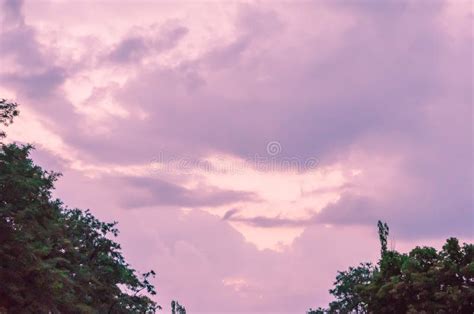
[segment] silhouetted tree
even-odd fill
[[[381,258],[386,253],[387,249],[387,242],[389,233],[389,229],[388,224],[379,220],[377,224],[378,228],[379,242],[380,240],[381,248]]]
[[[174,301],[174,299],[171,303],[172,314],[186,314],[186,310],[184,306],[180,305],[178,301]]]

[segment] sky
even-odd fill
[[[258,1],[26,1],[0,0],[0,96],[20,103],[21,116],[7,129],[8,140],[35,144],[34,160],[45,169],[63,172],[54,194],[70,207],[89,208],[100,219],[119,222],[119,239],[126,259],[139,271],[156,270],[157,302],[167,309],[172,298],[185,305],[190,313],[302,313],[310,307],[324,306],[332,299],[328,292],[338,271],[365,261],[376,261],[379,251],[376,223],[380,219],[390,224],[390,247],[404,252],[417,245],[439,246],[451,235],[470,242],[474,238],[472,93],[473,81],[473,10],[471,1],[376,1],[372,0]]]

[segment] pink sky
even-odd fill
[[[181,301],[191,313],[302,313],[310,307],[325,306],[331,299],[328,293],[337,271],[364,261],[374,261],[379,253],[375,224],[379,218],[390,223],[392,247],[404,251],[418,244],[438,246],[450,235],[472,241],[474,224],[473,207],[472,18],[471,1],[315,1],[309,2],[233,1],[2,1],[0,39],[0,96],[20,103],[21,116],[8,130],[9,140],[36,144],[34,160],[45,168],[63,172],[55,194],[71,207],[88,208],[101,219],[119,222],[119,241],[130,264],[141,271],[156,270],[157,301],[167,309],[172,298]]]

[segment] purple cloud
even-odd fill
[[[134,61],[138,61],[144,57],[144,56],[158,54],[167,50],[173,49],[187,33],[188,29],[182,26],[172,27],[168,26],[163,29],[155,31],[154,27],[150,30],[157,33],[150,36],[140,34],[132,35],[123,39],[112,48],[106,59],[118,63],[126,63]]]
[[[208,206],[212,207],[234,203],[240,201],[247,201],[258,202],[259,198],[255,193],[249,192],[226,190],[213,187],[199,187],[194,189],[190,189],[162,180],[155,178],[127,177],[119,178],[119,185],[127,186],[135,190],[141,191],[142,193],[132,192],[123,198],[123,203],[126,208],[136,208],[148,206],[165,206],[198,207]]]
[[[86,8],[110,27],[122,28],[119,36],[108,33],[106,40],[83,26],[59,18],[88,15],[70,4],[54,4],[64,15],[39,17],[33,13],[36,2],[3,1],[0,37],[0,82],[44,127],[58,135],[80,167],[70,161],[57,164],[56,156],[40,148],[34,157],[48,168],[59,168],[65,173],[56,193],[69,205],[93,209],[101,219],[120,220],[121,242],[134,267],[158,269],[159,300],[178,298],[194,313],[291,313],[328,302],[327,291],[337,270],[378,255],[374,223],[379,219],[387,220],[399,243],[408,246],[453,236],[472,238],[474,224],[472,190],[473,169],[472,96],[472,13],[465,12],[461,2],[367,1],[350,2],[332,1],[292,4],[256,4],[228,6],[222,14],[207,5],[203,11],[186,8],[175,14],[158,4],[120,5],[116,10],[125,12],[123,24],[113,19],[101,5]],[[339,200],[321,208],[304,208],[314,213],[308,219],[262,212],[281,196],[277,191],[264,197],[255,192],[230,189],[218,177],[213,184],[185,187],[198,177],[182,173],[154,178],[131,177],[112,171],[116,167],[147,165],[159,155],[203,161],[208,157],[227,156],[244,159],[268,155],[265,148],[270,141],[278,141],[283,148],[276,158],[318,159],[321,173],[339,167],[350,174],[353,169],[361,173],[337,188],[323,187],[300,194],[318,200],[330,192],[340,196]],[[302,234],[279,251],[258,249],[234,227],[240,225],[271,238],[278,229],[301,229]],[[125,114],[108,114],[102,121],[94,114],[81,112],[85,105],[92,110],[106,106],[114,113],[124,110]],[[222,206],[232,207],[221,217],[202,211]],[[106,175],[89,176],[83,165],[104,169]],[[263,211],[249,214],[240,202],[261,206]],[[244,182],[253,183],[260,177],[249,176]],[[131,10],[141,18],[132,22]],[[176,209],[184,207],[193,209],[187,213]],[[148,243],[146,250],[135,243]]]

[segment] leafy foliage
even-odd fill
[[[2,125],[7,126],[13,122],[14,117],[18,116],[19,112],[17,109],[17,104],[13,102],[8,101],[5,99],[0,99],[0,125]],[[0,130],[0,139],[5,137],[5,132]]]
[[[331,302],[328,309],[311,310],[307,313],[411,313],[474,313],[474,245],[465,243],[461,246],[456,238],[449,238],[441,251],[428,247],[416,247],[407,254],[403,254],[392,250],[387,250],[388,225],[379,221],[378,225],[382,256],[377,266],[367,263],[363,263],[356,267],[351,267],[346,271],[338,272],[334,286],[329,292],[335,296],[335,301]]]
[[[117,235],[116,223],[105,223],[98,220],[88,211],[66,208],[59,199],[52,199],[52,191],[59,174],[46,171],[33,163],[29,156],[32,146],[19,146],[15,144],[0,144],[0,313],[152,313],[159,308],[146,294],[153,295],[157,292],[148,280],[156,274],[152,271],[140,276],[128,265],[121,253],[120,245],[112,240]],[[2,100],[0,104],[0,123],[7,124],[17,115],[16,105]]]
[[[363,303],[364,297],[362,293],[363,289],[371,282],[373,272],[375,268],[371,263],[362,263],[356,267],[351,267],[346,271],[339,272],[336,278],[335,287],[329,291],[336,297],[336,301],[330,304],[331,309],[339,311],[354,311],[358,313],[366,311],[366,304]]]

